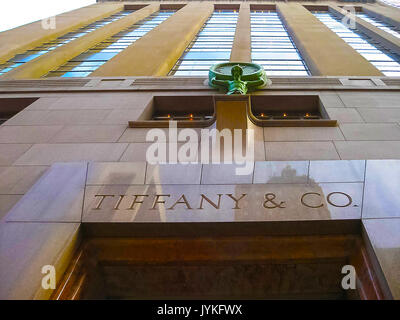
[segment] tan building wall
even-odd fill
[[[6,31],[0,32],[0,63],[4,63],[18,53],[22,53],[41,44],[42,43],[56,38],[68,32],[101,19],[119,11],[124,7],[122,3],[99,3],[69,12],[61,14],[56,16],[56,29],[43,29],[41,21],[34,22],[23,26]]]
[[[168,19],[95,71],[91,76],[158,76],[167,75],[186,47],[197,33],[211,13],[215,4],[211,2],[190,2]],[[379,76],[383,74],[310,13],[303,5],[311,5],[307,3],[279,3],[275,4],[289,32],[301,53],[313,76]],[[124,4],[129,4],[129,2],[122,3],[101,3],[61,15],[57,19],[57,30],[43,30],[39,22],[1,33],[0,44],[0,62],[50,39],[54,38],[71,30],[109,15],[122,9]],[[115,22],[44,55],[4,75],[3,78],[16,79],[38,78],[55,69],[79,54],[110,36],[152,13],[160,4],[152,3],[148,7],[140,10],[127,17]],[[250,3],[236,3],[241,7],[230,61],[251,61],[250,19],[249,15]],[[396,51],[400,51],[398,39],[359,19],[359,26],[369,34],[372,34]],[[395,14],[389,14],[387,8],[379,5],[366,5],[367,10],[373,9],[381,14],[387,13],[388,18],[395,19]],[[330,5],[332,10],[341,11],[336,2],[318,3],[319,7]],[[265,2],[266,9],[271,9],[275,5],[270,2]],[[223,8],[224,4],[218,3],[218,8]],[[30,31],[36,35],[27,37]],[[263,4],[257,3],[258,8],[262,8]],[[225,5],[232,8],[232,4]]]
[[[53,70],[67,62],[81,53],[89,49],[104,40],[117,33],[121,30],[126,28],[145,18],[161,8],[159,4],[150,4],[113,23],[104,26],[70,42],[53,50],[48,53],[28,62],[4,75],[3,78],[20,79],[39,78],[47,74],[49,70]]]
[[[20,241],[29,238],[31,243],[40,244],[40,251],[28,247],[23,254],[26,263],[0,279],[8,285],[14,281],[21,286],[2,287],[1,297],[16,298],[48,298],[50,294],[39,288],[38,278],[33,276],[50,255],[61,275],[79,239],[79,223],[75,216],[76,202],[68,203],[64,211],[50,209],[42,214],[53,223],[41,223],[41,212],[35,208],[24,213],[23,222],[3,222],[7,213],[54,163],[63,162],[82,168],[77,162],[98,163],[97,177],[108,177],[109,163],[120,172],[129,172],[129,167],[139,168],[142,181],[153,169],[146,161],[146,151],[149,144],[145,138],[149,129],[128,127],[128,121],[136,121],[154,96],[200,96],[221,94],[207,86],[202,77],[196,78],[152,77],[166,74],[213,10],[212,3],[194,3],[186,6],[173,16],[95,72],[93,77],[74,79],[50,79],[22,80],[0,79],[0,103],[7,98],[39,98],[0,126],[0,252],[4,252]],[[255,132],[255,161],[302,161],[309,165],[309,161],[332,160],[400,159],[400,80],[383,76],[360,56],[298,4],[278,3],[278,11],[282,14],[290,32],[314,74],[322,77],[272,77],[272,87],[255,92],[256,95],[317,95],[330,117],[338,121],[337,127],[258,127],[251,123],[246,124]],[[230,60],[249,61],[249,10],[247,4],[243,4]],[[39,31],[40,25],[36,23],[7,33],[9,38],[14,31],[15,41],[5,50],[7,40],[0,40],[0,51],[7,59],[17,52],[56,36],[43,32],[34,39],[27,40],[19,34],[26,29]],[[78,10],[79,14],[96,9],[91,21],[121,9],[122,3],[109,3]],[[382,250],[384,271],[394,279],[391,285],[395,297],[400,297],[399,282],[390,259],[394,256]],[[59,185],[62,192],[82,194],[85,183],[72,179],[71,184]],[[66,14],[64,32],[87,23],[71,13]],[[373,223],[382,223],[382,230],[400,219],[385,219],[370,219],[368,227],[374,232]],[[134,14],[122,23],[107,27],[108,32],[112,32],[138,17]],[[208,179],[224,179],[223,172],[210,170]],[[107,34],[104,29],[89,41],[97,42]],[[87,180],[87,167],[84,163],[79,177]],[[66,61],[65,57],[45,67],[53,67]],[[62,214],[72,219],[67,221],[58,220]],[[40,216],[37,221],[31,217],[32,212]],[[183,171],[183,179],[193,178]],[[82,51],[88,45],[80,42]],[[198,169],[203,170],[205,166],[198,163]],[[344,51],[336,55],[337,47]],[[155,42],[159,51],[153,52]],[[6,266],[5,262],[0,261],[0,267]],[[46,71],[42,69],[35,76]],[[47,54],[42,60],[52,56]],[[36,68],[32,62],[32,70]]]
[[[186,5],[165,21],[138,40],[125,50],[116,56],[107,63],[91,74],[91,76],[115,76],[119,75],[126,76],[158,76],[167,75],[190,42],[198,32],[214,9],[212,3],[198,3],[194,2]]]

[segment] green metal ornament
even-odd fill
[[[245,95],[248,91],[252,91],[258,88],[261,88],[271,84],[271,81],[267,77],[263,67],[257,64],[251,63],[222,63],[211,66],[209,72],[209,86],[225,91],[228,95],[237,94]]]

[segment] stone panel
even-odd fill
[[[288,160],[338,160],[339,156],[332,142],[265,142],[266,154],[266,159],[274,161],[275,160],[283,161]]]
[[[22,198],[13,208],[6,217],[6,221],[28,221],[51,222],[80,222],[81,218],[83,197],[86,180],[87,168],[87,163],[84,162],[80,163],[64,163],[54,164],[50,170],[43,176],[39,180]]]
[[[381,218],[400,217],[400,199],[399,195],[400,187],[400,160],[368,160],[366,168],[365,187],[364,195],[363,218]]]
[[[363,159],[400,159],[400,141],[335,141],[334,143],[341,158],[342,159],[350,160]]]
[[[53,291],[42,289],[41,284],[43,276],[42,271],[43,266],[52,265],[55,267],[56,274],[61,275],[65,270],[77,245],[79,224],[75,223],[36,223],[25,222],[23,223],[0,223],[0,299],[48,299]]]
[[[85,194],[85,201],[83,217],[83,222],[217,222],[262,221],[303,221],[361,219],[361,210],[363,183],[328,183],[311,185],[303,184],[231,185],[158,185],[130,186],[87,186]]]
[[[56,162],[94,161],[118,161],[127,147],[127,144],[119,143],[97,143],[73,144],[65,143],[63,144],[36,144],[15,162],[16,165],[50,165]]]

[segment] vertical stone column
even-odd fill
[[[241,139],[242,150],[247,150],[247,137],[246,135],[248,127],[247,109],[248,101],[248,97],[244,96],[241,97],[233,96],[231,97],[225,97],[225,99],[219,100],[216,101],[216,115],[217,119],[216,124],[216,128],[220,132],[225,129],[228,129],[231,133],[234,142],[234,130],[237,129],[242,130],[240,135]],[[221,144],[219,150],[213,150],[213,155],[219,152],[221,160],[226,160],[225,156],[231,154],[233,160],[238,151],[226,144],[225,139],[223,145],[221,141]]]
[[[231,99],[227,100],[220,100],[216,101],[216,118],[217,116],[216,128],[219,130],[228,129],[232,131],[232,135],[234,129],[241,129],[245,131],[247,128],[247,97],[243,97],[245,98],[241,100],[235,100]]]
[[[392,24],[398,27],[400,27],[400,9],[395,7],[389,7],[378,5],[369,5],[366,4],[362,6],[364,12],[365,12],[373,16],[375,16],[384,21],[390,24]]]
[[[122,3],[99,3],[61,14],[55,17],[56,27],[55,29],[46,29],[42,27],[42,21],[34,22],[20,27],[5,31],[0,33],[0,63],[4,63],[15,55],[40,45],[42,43],[56,38],[68,32],[106,17],[119,11],[123,10],[124,6]]]
[[[14,69],[2,76],[2,78],[15,79],[20,79],[39,78],[48,73],[49,71],[54,70],[76,56],[115,34],[124,29],[129,27],[153,13],[159,10],[160,6],[157,2],[154,4],[150,4],[130,14],[125,17],[104,26],[53,50],[37,58],[26,63],[19,67]]]
[[[163,76],[167,75],[191,41],[196,35],[215,8],[212,3],[202,2],[190,2],[158,26],[117,55],[90,75],[91,76]]]
[[[378,41],[383,44],[387,48],[392,50],[398,54],[400,54],[400,39],[391,34],[386,32],[366,21],[356,16],[351,15],[347,10],[343,9],[338,6],[332,4],[329,6],[329,10],[340,17],[349,16],[353,16],[352,19],[354,19],[357,29],[363,32],[372,38]]]
[[[247,3],[242,3],[240,6],[239,15],[233,45],[230,58],[230,61],[235,62],[251,62],[251,36],[250,5]]]
[[[277,3],[277,10],[288,30],[313,76],[382,76],[382,73],[343,40],[315,17],[315,16],[304,7],[297,3]]]

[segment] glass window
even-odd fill
[[[400,30],[394,26],[382,21],[376,17],[371,16],[364,12],[358,12],[356,16],[364,20],[378,28],[388,33],[389,33],[398,38],[400,38]]]
[[[277,12],[273,11],[251,11],[251,43],[252,61],[263,66],[266,71],[267,75],[298,76],[307,76],[309,73],[304,61],[301,56],[282,22]]]
[[[82,27],[77,30],[70,32],[51,41],[42,44],[34,49],[30,50],[23,54],[18,54],[14,57],[5,63],[0,65],[0,76],[25,63],[32,60],[69,42],[73,40],[83,36],[99,28],[112,22],[120,19],[133,12],[129,10],[125,10],[100,20],[92,23],[86,26]]]
[[[125,49],[148,32],[160,24],[172,15],[176,11],[168,10],[163,10],[157,12],[138,22],[137,23],[105,40],[83,53],[74,58],[56,70],[49,72],[45,77],[85,77],[87,76],[109,60]]]
[[[228,10],[215,11],[204,25],[193,41],[191,42],[168,75],[185,76],[207,76],[209,69],[213,64],[227,62],[229,61],[235,33],[238,15],[237,11]]]
[[[396,7],[400,8],[400,0],[381,0],[383,3]]]
[[[398,70],[400,57],[393,52],[385,48],[379,43],[357,29],[350,29],[341,22],[339,18],[332,14],[327,12],[314,12],[313,14],[322,22],[345,41],[360,54],[365,58],[386,76],[400,76],[400,71]]]

